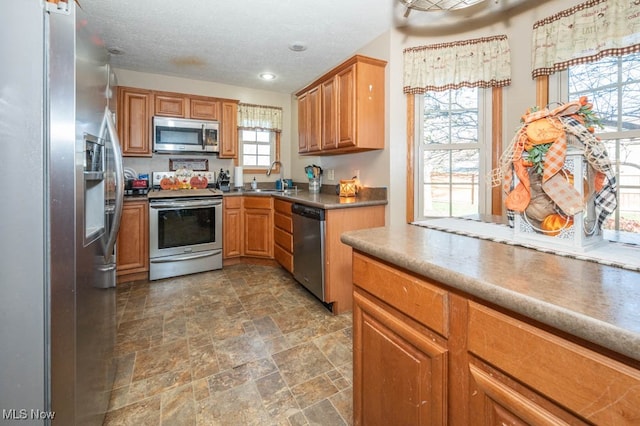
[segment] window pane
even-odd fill
[[[270,142],[270,132],[261,131],[257,131],[257,141],[260,142]]]
[[[479,170],[480,152],[476,149],[472,150],[434,150],[426,151],[424,157],[425,161],[423,179],[424,187],[423,214],[427,216],[458,216],[479,213]]]
[[[243,147],[243,153],[246,155],[255,155],[257,152],[257,146],[258,145],[245,143]]]
[[[433,144],[478,143],[478,104],[477,100],[478,92],[476,88],[464,88],[458,90],[439,92],[430,92],[424,95],[425,100],[424,115],[424,143]]]
[[[243,165],[248,166],[256,166],[256,158],[255,156],[245,155],[243,157]]]
[[[256,131],[252,130],[242,130],[242,140],[245,141],[255,141],[256,139]]]
[[[259,166],[263,166],[268,167],[270,164],[270,157],[266,156],[258,156],[257,159],[257,165]]]
[[[261,145],[257,145],[257,153],[260,155],[270,155],[271,149],[272,148],[268,145],[259,144]]]
[[[640,54],[636,53],[619,57],[608,57],[594,63],[571,66],[568,72],[568,100],[576,100],[580,96],[587,96],[594,106],[593,110],[602,121],[604,129],[596,129],[596,135],[602,139],[605,144],[610,159],[614,165],[618,187],[618,208],[605,222],[604,229],[623,231],[611,237],[627,241],[635,241],[627,233],[635,234],[636,242],[640,229]],[[629,137],[620,139],[618,132],[624,132]]]

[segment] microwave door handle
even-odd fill
[[[203,152],[205,150],[206,132],[206,125],[204,124],[202,124],[202,148]]]

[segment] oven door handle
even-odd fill
[[[181,261],[190,260],[214,256],[218,255],[222,253],[221,249],[210,252],[206,252],[202,253],[191,254],[183,256],[173,256],[169,259],[150,259],[150,263],[168,263]]]
[[[167,208],[184,208],[207,207],[212,207],[217,206],[222,204],[222,201],[213,201],[207,200],[205,201],[198,201],[176,202],[169,202],[151,203],[150,208],[158,209]]]

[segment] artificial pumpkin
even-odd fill
[[[549,215],[545,217],[541,224],[541,229],[544,231],[545,235],[553,236],[557,236],[563,229],[571,227],[573,224],[573,217],[565,216],[559,213],[555,213]]]

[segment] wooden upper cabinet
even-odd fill
[[[175,94],[167,94],[157,92],[154,97],[154,115],[175,117],[180,118],[189,118],[188,105],[188,98]]]
[[[194,119],[212,120],[215,121],[219,120],[220,114],[220,102],[215,100],[204,99],[196,98],[190,98],[190,117]]]
[[[308,132],[309,134],[307,117],[308,113],[308,98],[306,93],[299,96],[297,101],[298,107],[298,153],[304,153],[308,151]]]
[[[341,72],[336,77],[336,89],[338,98],[337,102],[338,108],[336,120],[337,120],[337,143],[338,147],[348,147],[356,145],[356,130],[355,126],[356,120],[356,113],[355,102],[356,98],[355,87],[355,64]]]
[[[220,121],[219,137],[221,144],[219,158],[237,158],[238,148],[237,119],[238,101],[234,100],[190,95],[178,93],[156,91],[120,86],[117,91],[117,128],[124,156],[152,156],[152,119],[154,115],[161,116],[202,120]]]
[[[306,142],[307,151],[299,149],[299,153],[312,153],[316,155],[329,154],[339,154],[378,149],[384,149],[385,139],[385,72],[386,62],[377,59],[356,55],[320,78],[297,93],[299,100],[299,106],[306,106],[306,112],[299,112],[299,139]],[[316,130],[320,132],[320,151],[311,149]],[[318,108],[319,131],[314,127],[313,106]],[[319,101],[315,104],[310,100],[315,92],[320,92]],[[304,148],[303,142],[299,142],[299,148]],[[303,97],[310,98],[301,103]]]
[[[153,105],[153,93],[147,90],[120,86],[117,90],[117,127],[123,155],[126,156],[151,156],[151,121]]]
[[[337,78],[333,78],[322,83],[321,88],[322,97],[321,114],[321,123],[322,127],[321,132],[321,149],[324,150],[337,148],[338,144],[337,121],[337,112],[335,82]]]
[[[222,107],[222,118],[219,139],[220,137],[220,147],[219,158],[237,158],[238,154],[238,137],[237,122],[238,106],[237,102],[227,101],[223,101],[221,105]]]
[[[308,112],[307,116],[308,124],[308,129],[307,142],[308,148],[307,152],[312,153],[318,152],[320,150],[321,142],[322,125],[321,120],[321,104],[320,87],[315,88],[310,90],[308,94]]]

